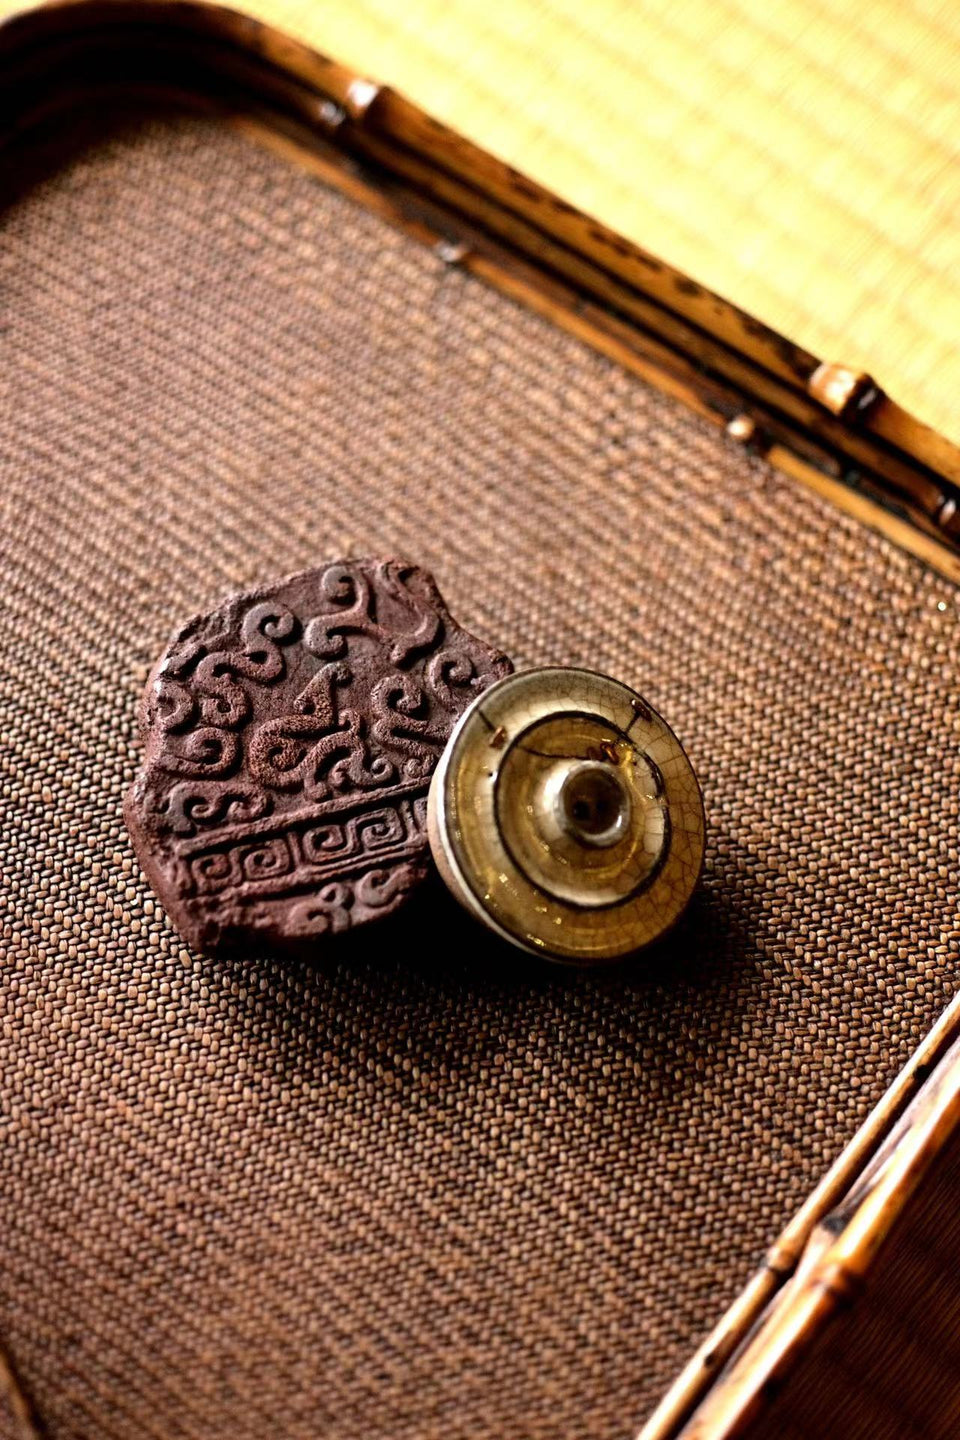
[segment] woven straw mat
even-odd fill
[[[957,591],[608,362],[216,121],[154,118],[46,163],[4,216],[0,476],[3,499],[2,817],[0,839],[5,957],[0,978],[0,1333],[52,1440],[559,1440],[628,1437],[951,996],[958,954]],[[522,663],[579,663],[609,671],[637,687],[672,721],[702,776],[711,833],[704,888],[684,926],[648,961],[585,975],[528,961],[486,935],[438,891],[410,916],[318,950],[315,965],[261,957],[222,964],[186,951],[145,885],[121,823],[121,799],[138,763],[137,694],[172,625],[226,591],[348,553],[403,554],[431,568],[458,618]]]

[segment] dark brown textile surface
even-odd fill
[[[730,444],[668,400],[215,121],[156,120],[80,152],[19,195],[3,222],[0,453],[4,537],[2,694],[4,958],[0,988],[0,1330],[53,1437],[346,1440],[613,1440],[630,1434],[950,997],[957,965],[957,593],[947,583]],[[121,824],[121,799],[137,765],[136,697],[172,625],[229,590],[350,552],[401,553],[431,568],[458,619],[522,664],[572,662],[607,670],[636,686],[670,719],[700,770],[711,827],[704,888],[689,920],[649,962],[587,975],[540,967],[488,938],[439,893],[409,918],[319,949],[315,966],[263,958],[224,965],[187,952],[148,893]]]

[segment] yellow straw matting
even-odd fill
[[[386,82],[470,138],[822,357],[867,368],[904,405],[959,440],[957,339],[960,329],[960,4],[955,0],[819,0],[522,0],[270,0],[240,0],[243,7],[371,77]]]

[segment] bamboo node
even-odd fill
[[[741,413],[734,416],[726,425],[726,433],[730,438],[743,445],[750,445],[755,439],[757,435],[757,425],[755,420],[746,413]]]
[[[347,117],[343,107],[330,99],[323,99],[317,107],[317,118],[325,127],[331,130],[337,130],[344,122]]]
[[[383,90],[382,86],[376,82],[359,76],[351,80],[347,90],[346,101],[346,111],[350,118],[356,121],[362,121],[367,115],[371,107]]]
[[[467,245],[462,242],[442,237],[434,246],[434,252],[443,263],[450,266],[461,265],[469,253]]]
[[[757,455],[764,455],[770,447],[771,437],[758,423],[754,418],[744,411],[733,416],[725,425],[725,433],[730,439],[750,452]]]
[[[807,390],[810,396],[836,416],[844,418],[863,413],[879,399],[882,393],[874,380],[868,373],[838,363],[822,362],[814,371],[807,381]]]

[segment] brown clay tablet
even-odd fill
[[[126,822],[146,874],[180,933],[198,949],[279,944],[300,948],[321,937],[392,913],[430,868],[425,814],[430,778],[458,717],[483,689],[512,670],[509,660],[456,625],[428,573],[398,560],[354,559],[330,563],[226,600],[212,612],[195,617],[175,634],[147,683],[140,718],[146,758],[124,804]]]

